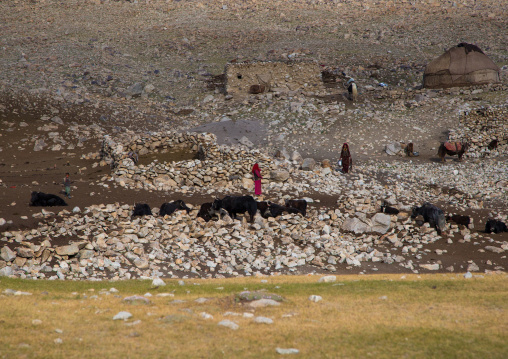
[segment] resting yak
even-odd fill
[[[419,215],[423,216],[425,222],[428,222],[431,226],[435,228],[439,235],[443,229],[444,230],[446,223],[444,212],[436,206],[429,203],[425,203],[420,207],[414,207],[412,213],[411,218],[414,219]]]
[[[132,216],[133,217],[137,216],[152,215],[151,209],[150,208],[148,204],[142,203],[137,203],[134,208]]]
[[[380,209],[382,213],[390,214],[391,215],[395,215],[399,214],[400,211],[396,208],[392,207],[388,205],[384,202],[381,206],[381,208]]]
[[[286,199],[285,203],[286,207],[294,208],[300,211],[300,213],[304,216],[306,216],[307,201],[303,199],[298,199],[300,200],[294,199]]]
[[[212,205],[212,211],[219,212],[221,208],[227,211],[230,216],[234,219],[236,219],[238,213],[243,213],[248,212],[250,216],[250,220],[251,224],[254,220],[254,217],[257,211],[257,204],[255,200],[252,196],[249,195],[245,196],[227,196],[222,199],[215,199]]]
[[[503,222],[498,220],[490,219],[486,222],[485,231],[487,233],[495,233],[495,234],[504,232],[508,232],[508,230],[507,225]]]
[[[186,206],[186,204],[182,201],[184,200],[175,200],[175,201],[168,203],[163,203],[160,208],[159,212],[159,216],[170,215],[173,213],[178,210],[184,210],[188,213],[190,212],[190,208]]]
[[[272,217],[276,218],[286,212],[290,214],[301,214],[301,211],[295,208],[284,206],[268,201],[257,202],[257,208],[263,218],[267,218]]]
[[[454,215],[450,216],[446,216],[446,218],[449,222],[450,220],[458,224],[463,225],[467,227],[469,227],[470,222],[471,224],[471,219],[469,216],[461,215]]]
[[[67,206],[67,203],[60,197],[56,195],[52,194],[48,194],[41,192],[37,192],[35,191],[31,193],[31,199],[29,205],[30,206],[40,206],[44,207],[49,206]]]
[[[206,202],[202,204],[198,212],[197,217],[199,217],[203,219],[207,222],[210,221],[215,213],[216,212],[212,210],[212,203],[210,202]]]

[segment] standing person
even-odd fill
[[[358,93],[357,86],[353,78],[351,78],[347,83],[348,87],[348,91],[349,97],[352,101],[357,101],[357,97]]]
[[[252,173],[254,181],[255,187],[255,195],[260,195],[262,194],[261,187],[261,180],[262,178],[260,170],[258,163],[255,163],[252,169]]]
[[[350,152],[349,147],[347,143],[344,143],[342,147],[340,158],[342,162],[342,169],[343,173],[348,173],[350,168],[352,169],[352,158]]]
[[[71,181],[69,173],[66,173],[65,176],[63,183],[65,190],[65,195],[69,198],[71,198],[70,193],[71,190],[70,185],[71,185]]]

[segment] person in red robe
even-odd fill
[[[340,159],[342,163],[342,169],[343,173],[348,173],[351,168],[352,170],[352,158],[350,152],[349,147],[347,143],[344,143],[342,147],[340,158]]]
[[[261,187],[261,179],[263,178],[261,175],[260,169],[258,163],[255,163],[252,169],[252,173],[254,181],[255,187],[255,195],[260,195],[262,194]]]

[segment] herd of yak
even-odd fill
[[[212,202],[202,203],[197,216],[208,222],[215,217],[219,217],[223,214],[228,214],[231,218],[236,219],[238,214],[248,213],[251,224],[254,220],[254,216],[258,211],[263,218],[278,217],[284,213],[306,215],[307,203],[305,199],[287,199],[284,206],[268,201],[257,201],[250,195],[244,196],[226,196],[221,199],[217,198]],[[430,203],[425,203],[420,207],[414,207],[411,216],[413,220],[419,216],[423,217],[423,222],[428,222],[440,234],[445,228],[446,220],[468,227],[471,222],[470,216],[458,215],[446,216],[442,210]],[[66,202],[59,196],[40,192],[32,192],[29,206],[67,206]],[[181,200],[176,200],[172,202],[162,204],[159,210],[159,216],[171,215],[174,211],[184,210],[188,213],[192,210]],[[504,222],[490,218],[486,223],[485,233],[495,233],[508,232],[508,227]],[[138,203],[134,206],[132,217],[148,215],[153,215],[150,206],[144,203]],[[395,215],[399,213],[398,209],[383,203],[379,212]]]
[[[238,214],[248,213],[251,224],[254,220],[254,215],[258,212],[265,218],[281,216],[285,211],[286,213],[306,215],[307,202],[304,200],[286,200],[285,205],[281,205],[268,201],[256,201],[251,195],[245,196],[227,196],[221,199],[217,198],[212,202],[207,202],[202,204],[198,212],[197,216],[208,222],[216,216],[220,217],[221,214],[228,214],[231,218],[236,219]],[[159,211],[160,216],[170,215],[178,210],[185,210],[188,214],[190,210],[182,200],[178,200],[171,202],[162,204]],[[144,203],[137,203],[134,208],[132,216],[152,215],[150,207]]]

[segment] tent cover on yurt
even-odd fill
[[[500,70],[498,66],[484,54],[482,50],[475,45],[465,43],[461,43],[450,49],[442,55],[428,64],[424,73],[423,86],[427,88],[442,88],[460,86],[468,86],[496,82],[500,82]]]

